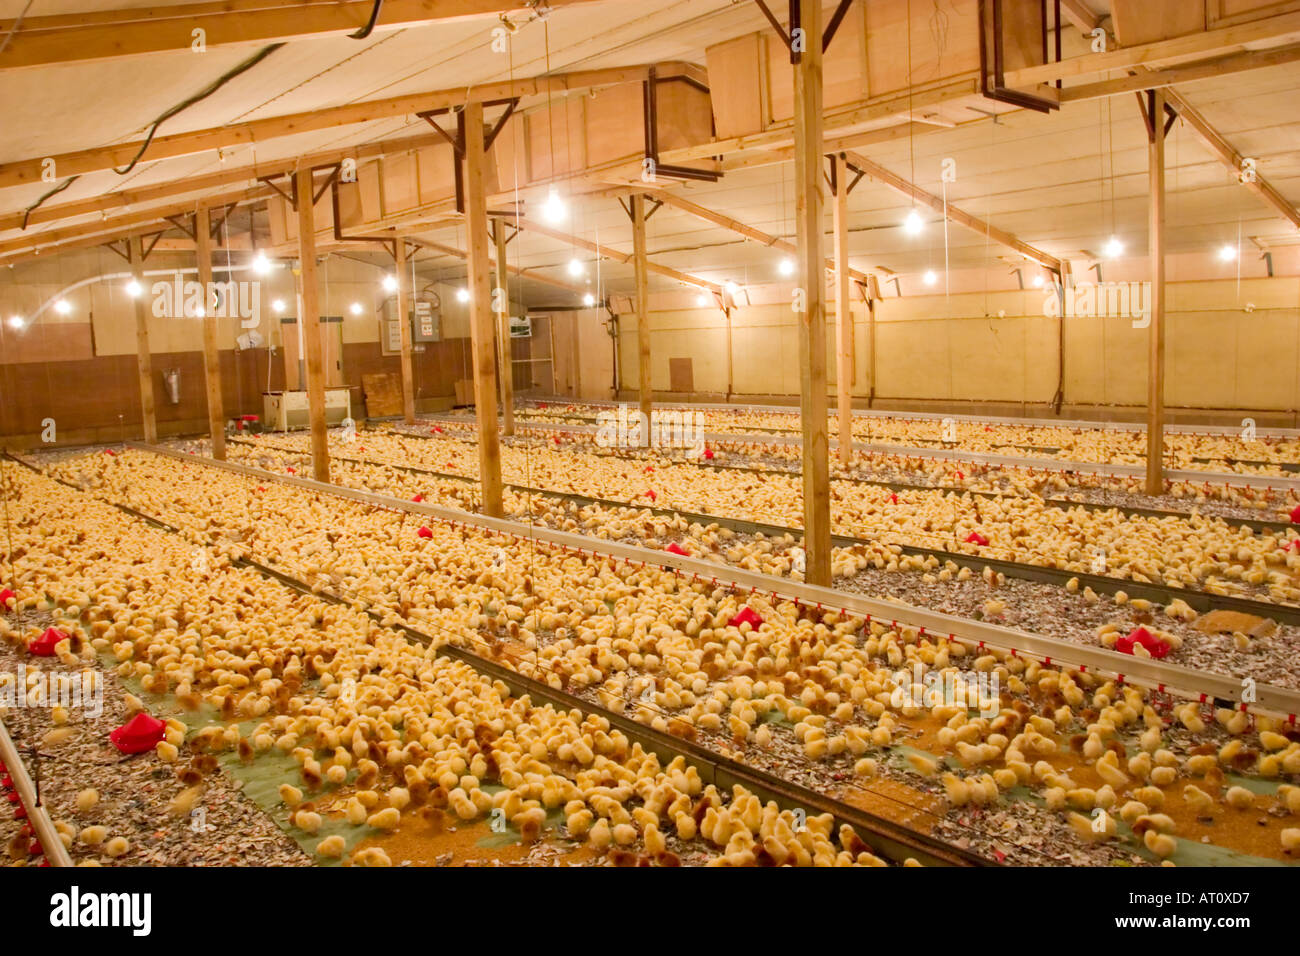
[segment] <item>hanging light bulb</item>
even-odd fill
[[[350,313],[355,316],[359,316],[362,314],[363,308],[359,302],[354,302],[350,304],[349,309]]]
[[[125,290],[131,298],[138,298],[141,294],[143,290],[141,285],[134,277],[125,284]]]
[[[1031,281],[1034,288],[1042,288],[1045,282],[1044,277],[1040,274],[1034,276]]]
[[[584,270],[583,264],[576,258],[573,258],[568,261],[567,267],[568,275],[576,277],[583,275]]]
[[[13,329],[20,330],[24,327],[25,321],[23,317],[18,315],[12,315],[8,320],[8,326]]]
[[[383,277],[382,282],[382,287],[385,292],[390,293],[395,293],[398,289],[398,280],[395,275],[389,274]]]
[[[795,264],[793,259],[786,257],[780,261],[778,268],[779,274],[783,276],[790,276],[794,274],[795,270]]]
[[[546,200],[542,203],[541,212],[543,219],[552,224],[561,222],[567,215],[567,209],[554,187],[549,190]]]
[[[700,294],[696,296],[695,301],[696,306],[700,308],[705,308],[709,303],[708,297],[704,294]]]
[[[732,280],[727,280],[724,285],[724,288],[727,294],[734,297],[739,291],[740,287]]]
[[[923,279],[926,286],[933,286],[937,283],[938,279],[937,273],[933,270],[928,270],[924,275]]]
[[[71,313],[72,307],[70,303],[65,299],[60,299],[55,302],[53,307],[56,312],[61,315],[67,315]]]
[[[1233,262],[1237,257],[1237,251],[1236,247],[1230,244],[1226,244],[1218,250],[1218,258],[1224,262]]]
[[[271,263],[263,252],[258,252],[254,259],[252,264],[253,270],[257,275],[266,275],[271,269]]]
[[[1104,249],[1105,255],[1109,258],[1117,258],[1123,254],[1125,247],[1123,241],[1116,236],[1112,236],[1107,242]]]
[[[278,314],[284,314],[285,310],[285,302],[281,299],[275,299],[272,303],[273,310]]]
[[[924,221],[918,212],[913,208],[904,221],[903,228],[908,235],[915,236],[920,234],[924,229]]]
[[[586,293],[583,298],[583,304],[588,307],[594,306],[595,302],[595,297],[590,293]]]
[[[467,288],[462,287],[457,290],[456,294],[457,302],[466,303],[470,300],[470,294]]]

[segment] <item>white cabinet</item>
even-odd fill
[[[308,396],[305,390],[263,392],[264,405],[263,427],[268,430],[281,431],[309,427],[309,413]],[[351,418],[350,389],[345,388],[325,389],[325,416],[327,425],[338,425]]]

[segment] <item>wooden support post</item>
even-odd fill
[[[134,303],[136,325],[137,363],[142,415],[143,441],[154,444],[157,440],[157,429],[148,325],[148,309],[146,291],[149,287],[143,274],[144,251],[142,237],[138,235],[130,240],[133,277],[139,288]]]
[[[652,386],[651,347],[648,313],[648,277],[646,243],[645,196],[637,193],[631,197],[633,232],[633,246],[635,293],[637,324],[639,400],[641,414],[645,416],[645,428],[649,428],[652,412],[653,395]]]
[[[831,586],[831,557],[826,334],[824,262],[822,68],[821,0],[798,0],[803,47],[794,70],[794,108],[796,217],[799,289],[794,303],[799,324],[798,334],[801,393],[802,467],[804,525],[805,581],[814,585]]]
[[[315,193],[311,168],[304,166],[295,170],[299,243],[301,313],[299,317],[306,356],[307,389],[314,479],[321,482],[330,482],[330,467],[325,414],[323,352],[316,267],[314,212],[312,198]]]
[[[469,282],[471,341],[483,513],[496,518],[503,516],[502,485],[495,366],[495,338],[489,273],[488,226],[484,180],[484,151],[483,108],[481,103],[468,103],[464,108],[464,159],[465,215],[468,245],[467,261]]]
[[[400,236],[395,239],[395,269],[397,281],[397,311],[400,339],[400,361],[401,371],[404,421],[408,424],[415,423],[415,392],[412,350],[412,334],[409,314],[407,308],[407,295],[414,291],[407,276],[406,241]]]
[[[226,460],[226,438],[218,344],[218,323],[212,295],[211,232],[209,208],[201,202],[196,208],[194,221],[196,257],[199,283],[203,291],[203,341],[205,386],[212,457],[217,460]]]
[[[515,432],[513,401],[513,358],[509,324],[510,314],[510,304],[508,290],[508,277],[509,273],[507,256],[506,221],[499,219],[494,224],[496,259],[496,287],[494,291],[494,299],[497,306],[496,314],[501,400],[503,412],[503,434],[512,437]]]
[[[842,464],[847,467],[852,457],[852,417],[851,388],[854,366],[854,329],[851,308],[848,250],[847,163],[844,155],[840,153],[833,157],[835,191],[833,213],[835,272],[837,388],[839,456]]]
[[[1147,434],[1146,491],[1149,496],[1163,494],[1164,351],[1166,295],[1165,284],[1165,98],[1163,89],[1155,89],[1148,96],[1149,170],[1149,255],[1152,273],[1148,336],[1149,362]]]

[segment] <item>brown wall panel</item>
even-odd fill
[[[40,434],[43,419],[54,418],[60,441],[89,440],[86,432],[110,432],[122,426],[130,436],[141,419],[134,355],[120,355],[56,361],[0,364],[0,436],[30,436]],[[155,407],[161,434],[182,430],[201,431],[206,415],[202,352],[153,353]],[[222,350],[220,356],[224,408],[228,418],[243,414],[262,414],[262,394],[268,387],[268,351],[260,350]],[[426,344],[413,360],[417,399],[454,395],[454,382],[469,375],[469,340],[457,338]],[[344,385],[353,388],[353,417],[364,415],[360,387],[362,374],[401,371],[398,356],[382,356],[378,342],[344,343],[343,350]],[[173,368],[180,370],[180,401],[173,405],[165,392],[163,371]],[[283,389],[283,366],[278,354],[270,364],[269,389]]]

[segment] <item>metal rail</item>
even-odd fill
[[[1209,674],[1153,659],[1145,659],[977,621],[711,563],[695,558],[587,537],[368,492],[193,455],[135,441],[124,443],[129,447],[262,480],[269,480],[386,509],[426,515],[457,525],[478,528],[548,548],[674,570],[696,580],[714,581],[739,592],[762,593],[808,605],[840,610],[861,617],[914,627],[979,649],[987,648],[1074,668],[1113,674],[1128,682],[1195,700],[1218,700],[1229,706],[1291,720],[1300,714],[1300,691],[1258,683],[1254,704],[1239,704],[1242,680],[1227,675]]]
[[[1072,571],[988,556],[889,542],[911,556],[932,557],[980,572],[985,565],[1010,577],[1063,587],[1073,577],[1096,593],[1113,594],[1123,589],[1129,596],[1167,604],[1177,597],[1199,612],[1226,610],[1275,619],[1283,623],[1300,626],[1300,606],[1261,601],[1230,595],[1219,595],[1200,589],[1168,587],[1082,571]],[[570,501],[607,508],[633,508],[666,517],[679,516],[701,525],[715,524],[740,533],[762,533],[769,536],[790,535],[797,539],[802,537],[802,529],[748,519],[636,504],[580,494],[507,483],[505,487],[521,493]],[[455,481],[477,488],[477,481],[469,477],[385,462],[335,455],[334,460],[383,467]],[[869,541],[851,536],[832,534],[832,544],[846,548],[870,545]],[[307,454],[300,451],[278,448],[294,454]],[[1074,507],[1074,503],[1062,502],[1060,507]],[[237,441],[254,447],[256,443]]]
[[[1140,477],[1145,473],[1144,466],[1072,461],[1057,459],[1035,458],[966,451],[944,453],[932,448],[855,441],[852,446],[855,451],[950,462],[995,465],[1017,468],[1113,477]],[[1243,488],[1272,488],[1300,491],[1300,477],[1264,476],[1167,468],[1164,472],[1166,479],[1200,483],[1222,484]],[[739,433],[706,433],[702,436],[706,441],[719,442],[801,445],[802,437],[773,434]],[[593,433],[597,426],[591,426],[525,422],[521,427],[581,434]],[[422,420],[461,424],[469,427],[470,423],[447,417],[430,416]],[[838,439],[830,438],[830,447],[838,447]]]
[[[853,409],[852,414],[854,418],[912,421],[941,421],[945,419],[975,424],[1022,425],[1026,427],[1061,427],[1084,430],[1145,432],[1145,424],[1132,422],[1111,422],[1091,420],[1032,418],[1008,416],[987,416],[953,413],[914,411],[905,412],[870,409]],[[687,410],[746,411],[798,415],[797,406],[784,405],[692,402],[657,403],[657,407]],[[1241,426],[1183,425],[1165,429],[1165,434],[1217,435],[1240,435]],[[1256,430],[1257,436],[1272,438],[1300,438],[1300,429],[1271,428]],[[558,405],[579,404],[569,396],[523,398],[519,404],[536,404],[542,402]],[[620,403],[602,400],[582,399],[580,404],[606,408],[618,408]]]
[[[52,821],[47,810],[19,752],[2,720],[0,720],[0,758],[27,813],[27,817],[41,844],[42,853],[53,867],[72,867],[73,862]]]
[[[520,673],[462,648],[443,642],[435,653],[466,664],[487,678],[503,682],[517,698],[526,695],[565,711],[598,712],[630,739],[655,753],[665,765],[680,754],[699,771],[702,780],[726,791],[738,783],[764,800],[774,800],[785,809],[801,809],[810,814],[831,813],[837,825],[848,823],[868,845],[888,859],[899,863],[911,856],[926,865],[965,866],[998,866],[994,861],[807,788],[719,754],[705,745],[673,736]],[[249,558],[238,558],[231,563],[255,571],[297,591],[334,604],[352,606],[352,601],[314,588],[291,575]],[[278,480],[278,475],[128,441],[127,446],[174,456],[181,460],[221,467],[252,477]],[[428,647],[433,639],[429,635],[403,623],[384,623],[381,615],[367,608],[364,612],[379,624],[399,632],[416,644]],[[180,528],[119,502],[106,502],[121,512],[168,533],[184,536]],[[28,462],[14,459],[41,475],[83,494],[88,492],[71,483],[48,475]],[[307,486],[324,493],[333,493],[335,487],[308,481]],[[466,524],[453,518],[442,518],[456,524]]]
[[[1004,492],[979,491],[964,488],[832,475],[831,484],[842,483],[886,488],[892,491],[918,491],[969,495],[987,500],[1028,497]],[[1115,505],[1098,502],[1076,501],[1064,498],[1042,498],[1044,504],[1061,508],[1076,507],[1101,512],[1114,510],[1129,516],[1161,518],[1169,517],[1186,520],[1195,517],[1192,512],[1127,505]],[[1281,533],[1294,526],[1292,523],[1251,517],[1234,517],[1206,514],[1200,517],[1222,520],[1231,526],[1246,527],[1255,533]],[[690,466],[719,471],[733,471],[750,474],[798,477],[799,471],[773,468],[765,469],[692,460]],[[437,440],[430,436],[388,428],[382,432],[398,436],[422,440]],[[416,469],[431,474],[455,478],[465,477],[424,469]],[[255,447],[256,442],[228,438],[228,440]],[[298,449],[280,449],[300,454],[306,454]]]

